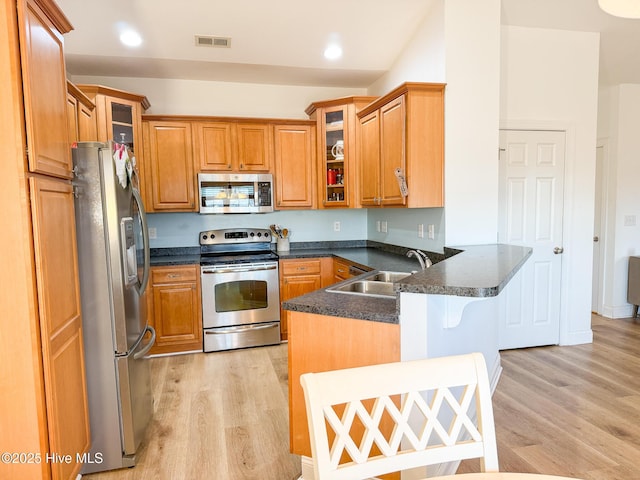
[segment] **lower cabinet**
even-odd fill
[[[35,176],[29,178],[34,238],[35,274],[38,298],[40,337],[41,342],[49,454],[69,455],[70,462],[51,462],[51,479],[71,479],[76,477],[80,468],[76,456],[88,451],[90,444],[88,405],[86,390],[82,321],[78,272],[75,221],[73,187],[68,181]]]
[[[305,258],[303,259],[289,259],[281,260],[279,265],[280,287],[280,301],[283,302],[289,299],[320,289],[322,284],[321,279],[321,258]],[[281,340],[288,340],[288,330],[287,311],[281,309]]]
[[[340,282],[354,276],[350,271],[352,264],[343,259],[335,258],[333,260],[333,282],[335,283]]]
[[[333,261],[331,257],[325,257],[321,258],[312,258],[284,259],[279,261],[280,292],[280,299],[281,303],[289,299],[306,294],[327,286],[333,283],[332,266]],[[281,340],[288,340],[288,330],[287,311],[281,308]]]
[[[184,266],[160,266],[151,268],[149,290],[147,295],[149,322],[156,331],[156,339],[155,346],[151,349],[150,354],[162,354],[193,351],[202,351],[202,327],[199,267],[194,264]]]

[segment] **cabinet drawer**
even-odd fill
[[[198,269],[196,265],[191,266],[169,267],[153,267],[151,270],[151,281],[152,285],[196,281],[198,273]]]
[[[349,271],[350,265],[351,264],[345,263],[334,259],[333,266],[333,270],[334,276],[342,279],[346,279],[352,276]]]
[[[321,270],[321,264],[320,259],[306,259],[302,260],[285,260],[281,261],[280,267],[282,274],[286,276],[289,275],[314,274],[320,274]]]

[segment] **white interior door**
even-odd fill
[[[561,273],[562,259],[562,233],[565,145],[565,132],[546,131],[501,130],[500,135],[499,228],[499,242],[532,247],[532,255],[506,288],[501,303],[501,314],[499,332],[499,349],[506,349],[555,344],[559,343]]]
[[[592,297],[592,312],[600,313],[600,309],[602,294],[602,287],[600,267],[601,265],[602,227],[602,209],[603,187],[602,183],[603,175],[604,147],[599,145],[596,149],[596,170],[595,193],[594,218],[593,257]]]

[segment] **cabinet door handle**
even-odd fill
[[[166,275],[168,276],[166,277],[171,278],[179,278],[183,276],[181,274],[171,273]]]

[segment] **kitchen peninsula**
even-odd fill
[[[394,284],[396,297],[384,298],[352,294],[341,294],[323,289],[283,302],[289,326],[289,365],[290,443],[292,453],[303,455],[303,478],[310,467],[310,453],[303,393],[299,381],[301,373],[353,367],[370,364],[409,360],[478,351],[484,353],[494,389],[501,372],[498,344],[498,327],[501,293],[532,253],[531,248],[498,244],[445,249],[444,258],[429,268],[407,276]],[[404,257],[394,268],[389,264],[364,263],[362,249],[340,252],[341,257],[378,270],[413,271],[418,265],[414,258],[408,266]]]

